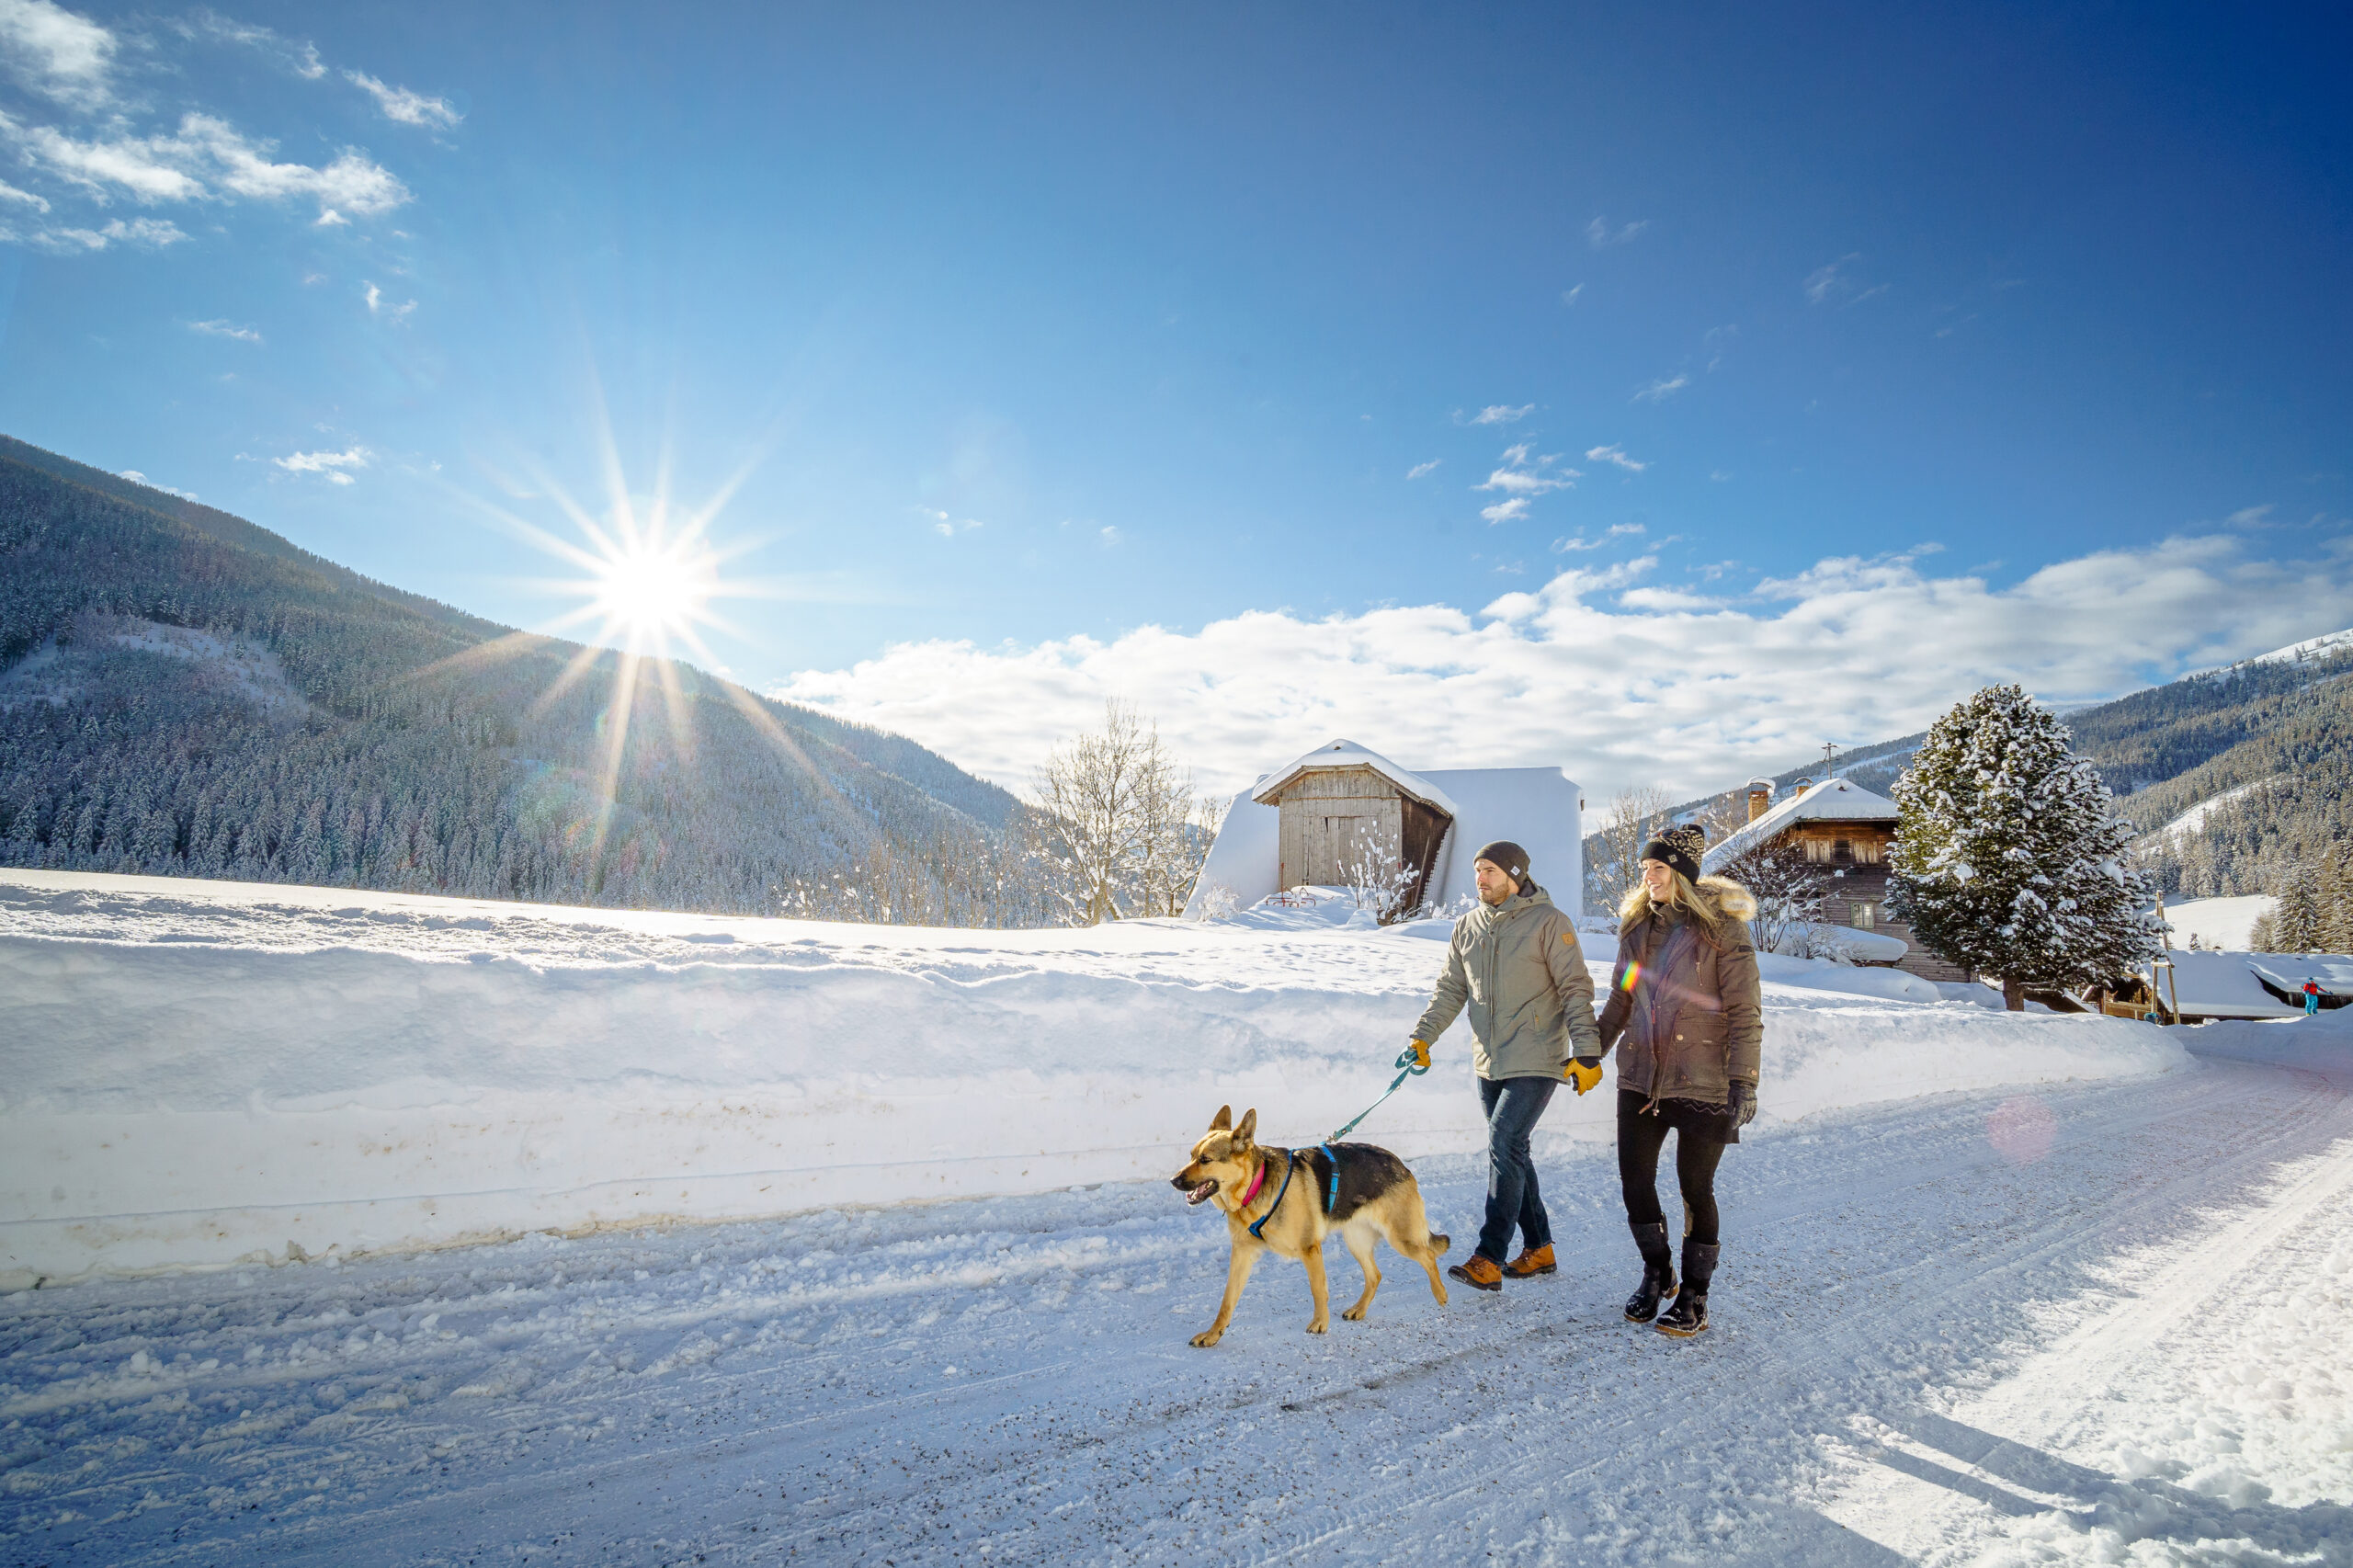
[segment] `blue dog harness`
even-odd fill
[[[1255,1239],[1263,1242],[1263,1228],[1279,1208],[1283,1197],[1287,1192],[1294,1169],[1304,1161],[1301,1151],[1286,1151],[1286,1172],[1275,1199],[1266,1213],[1246,1227]],[[1330,1176],[1323,1211],[1328,1216],[1336,1205],[1338,1180],[1337,1161],[1330,1143],[1319,1144],[1330,1166]]]

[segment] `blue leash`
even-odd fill
[[[1429,1069],[1415,1061],[1413,1052],[1410,1047],[1399,1054],[1395,1065],[1402,1069],[1385,1092],[1362,1112],[1332,1133],[1323,1146],[1329,1153],[1329,1144],[1337,1142],[1390,1097],[1412,1076],[1426,1074]]]
[[[1324,1205],[1326,1215],[1336,1206],[1338,1184],[1338,1163],[1333,1147],[1398,1090],[1409,1077],[1426,1074],[1429,1069],[1415,1061],[1410,1046],[1395,1061],[1400,1071],[1383,1094],[1363,1111],[1336,1131],[1319,1147],[1325,1155],[1330,1173]],[[1287,1151],[1285,1176],[1275,1200],[1267,1212],[1246,1227],[1255,1239],[1263,1241],[1263,1228],[1278,1210],[1296,1167],[1304,1161],[1299,1151]]]

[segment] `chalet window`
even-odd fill
[[[1852,865],[1856,858],[1851,842],[1844,838],[1838,838],[1834,843],[1831,857],[1833,863],[1840,865]]]
[[[1875,929],[1878,923],[1879,911],[1875,903],[1868,900],[1853,900],[1849,903],[1851,926],[1866,930]]]
[[[1831,857],[1831,846],[1826,841],[1817,838],[1809,838],[1804,841],[1805,857],[1810,863],[1822,864],[1828,863]]]
[[[1855,841],[1854,849],[1858,862],[1865,864],[1878,864],[1881,858],[1880,843],[1877,839],[1868,837]]]

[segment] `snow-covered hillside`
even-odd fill
[[[1142,921],[1086,931],[978,932],[560,909],[386,894],[32,872],[0,872],[0,1010],[15,1024],[0,1066],[0,1279],[392,1249],[533,1231],[728,1218],[1161,1176],[1220,1102],[1255,1107],[1275,1138],[1313,1142],[1379,1092],[1442,959],[1443,924],[1354,932]],[[1769,1123],[1920,1092],[2164,1072],[2182,1060],[2165,1036],[2113,1019],[2001,1015],[1902,975],[1771,960],[1763,1113]],[[1363,1132],[1410,1158],[1482,1145],[1466,1046],[1449,1035],[1435,1072],[1390,1102]],[[1609,1136],[1608,1096],[1565,1102],[1544,1124],[1554,1142]]]

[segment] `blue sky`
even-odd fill
[[[713,657],[746,682],[906,730],[1004,778],[1106,695],[1163,713],[1212,781],[1245,776],[1345,728],[1422,761],[1563,759],[1595,785],[1644,773],[1695,788],[1819,743],[1908,729],[1979,678],[2024,677],[2055,699],[2097,696],[2353,622],[2353,457],[2344,22],[2326,11],[2132,6],[1442,8],[489,7],[403,4],[170,12],[0,0],[0,431],[198,494],[361,570],[509,622],[546,625],[568,602],[535,585],[560,572],[493,512],[566,533],[551,485],[604,507],[603,426],[634,490],[697,501],[745,476],[711,528],[731,574],[779,596],[728,603]]]

